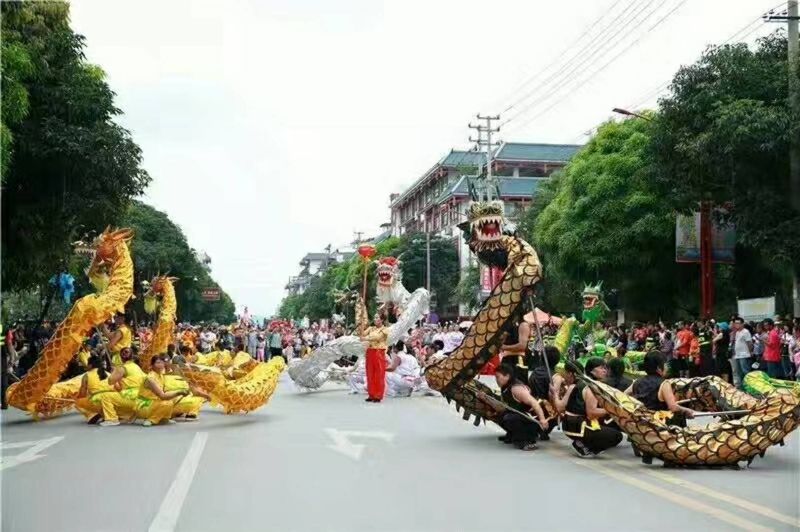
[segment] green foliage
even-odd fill
[[[578,292],[584,281],[604,280],[606,287],[620,290],[626,308],[634,314],[665,316],[673,308],[672,295],[677,292],[682,275],[674,261],[674,209],[669,199],[658,194],[652,182],[647,154],[649,144],[651,124],[644,120],[627,120],[619,123],[609,122],[600,127],[596,135],[573,159],[546,191],[551,201],[542,207],[534,223],[533,240],[542,252],[547,283],[544,294],[573,309],[578,301]],[[550,286],[551,275],[557,282]]]
[[[141,153],[128,132],[113,121],[121,112],[114,105],[114,96],[99,68],[84,62],[83,38],[72,31],[68,23],[69,4],[61,2],[2,2],[3,45],[2,120],[3,178],[2,273],[5,289],[20,290],[44,283],[59,269],[70,252],[69,243],[89,230],[99,230],[118,221],[131,198],[142,193],[150,178],[141,167]]]
[[[681,68],[673,79],[671,96],[661,101],[661,110],[654,128],[653,156],[655,161],[655,175],[664,195],[672,195],[684,212],[696,209],[698,200],[707,199],[718,205],[730,205],[729,217],[736,226],[738,243],[767,252],[770,261],[788,266],[800,264],[800,213],[790,206],[788,163],[788,145],[791,135],[800,135],[800,120],[791,118],[787,102],[788,90],[787,41],[782,31],[759,40],[757,48],[751,50],[743,43],[708,49],[695,64]]]
[[[135,231],[132,248],[137,286],[141,281],[150,280],[157,274],[168,274],[180,278],[175,286],[178,303],[178,313],[179,319],[196,322],[203,321],[216,321],[220,323],[229,323],[233,321],[235,308],[231,298],[222,290],[220,301],[203,301],[201,295],[202,289],[218,287],[206,268],[198,260],[194,251],[189,245],[181,229],[170,220],[166,214],[138,201],[133,201],[122,218],[121,224]],[[140,320],[144,319],[140,300],[136,300],[135,307]]]
[[[365,265],[368,269],[367,274],[368,294],[375,294],[374,264],[365,262],[356,255],[345,263],[332,265],[313,279],[304,294],[288,296],[282,301],[278,313],[280,317],[297,319],[307,316],[312,320],[329,318],[335,310],[333,291],[348,290],[361,292]],[[407,234],[400,238],[392,237],[376,245],[376,257],[393,256],[400,258],[404,285],[410,292],[426,284],[426,243],[424,234]],[[454,301],[453,287],[458,283],[458,260],[457,251],[452,240],[433,236],[431,240],[431,288],[437,295],[438,309],[447,309]],[[375,300],[368,295],[368,310],[372,314],[376,308]],[[353,320],[352,309],[349,309],[349,318]]]
[[[457,285],[455,289],[455,298],[457,302],[465,305],[468,309],[473,310],[479,308],[480,304],[480,268],[476,265],[470,265]]]

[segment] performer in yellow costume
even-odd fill
[[[180,399],[169,404],[172,414],[192,416],[188,419],[196,419],[203,402],[203,397],[192,396],[188,386],[184,380],[182,383],[173,377],[165,375],[166,365],[164,358],[160,356],[153,356],[151,363],[152,370],[148,373],[144,384],[139,392],[140,398],[152,402],[152,404],[169,402],[176,398]],[[168,391],[168,386],[176,388]]]
[[[88,358],[87,362],[88,372],[83,375],[80,389],[74,406],[85,416],[90,424],[94,424],[101,420],[102,414],[102,409],[100,403],[100,398],[101,394],[116,391],[108,382],[104,361],[99,355],[93,354]]]
[[[114,426],[119,424],[119,413],[132,419],[139,417],[146,419],[143,424],[147,426],[170,420],[173,404],[168,400],[186,394],[182,391],[165,393],[163,398],[153,400],[146,396],[139,397],[148,377],[132,359],[132,353],[130,348],[124,348],[120,354],[123,364],[115,368],[108,379],[109,384],[117,388],[120,384],[122,389],[118,392],[100,394],[99,398],[104,420],[100,425],[105,426]]]
[[[120,356],[121,351],[126,348],[131,348],[133,336],[131,330],[126,323],[124,314],[120,314],[116,316],[114,321],[117,328],[113,333],[109,333],[107,327],[103,326],[103,331],[109,339],[108,348],[111,354],[111,360],[114,367],[122,366],[122,360]]]

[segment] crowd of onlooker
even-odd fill
[[[670,376],[690,376],[719,375],[738,385],[746,373],[754,369],[765,371],[770,377],[793,380],[800,377],[800,319],[768,319],[753,323],[734,316],[729,321],[701,320],[680,322],[670,325],[660,322],[600,326],[591,339],[594,344],[604,344],[622,357],[626,352],[659,350],[667,360]],[[282,355],[286,360],[305,356],[339,336],[353,333],[353,329],[327,320],[294,322],[278,319],[259,323],[239,323],[231,325],[181,323],[176,327],[175,345],[170,351],[179,354],[185,351],[207,352],[221,349],[246,352],[259,361]],[[39,324],[29,322],[17,323],[5,331],[3,346],[4,368],[11,381],[22,377],[31,368],[58,324],[45,321]],[[415,356],[422,366],[449,354],[460,345],[470,322],[445,322],[437,324],[421,323],[402,337],[405,352]],[[150,342],[153,334],[152,323],[144,323],[134,328],[134,349]],[[551,322],[538,324],[546,342],[554,340],[559,327]],[[95,348],[104,340],[99,329],[86,342],[89,349]],[[77,366],[66,373],[80,371]],[[597,349],[595,345],[585,349]]]

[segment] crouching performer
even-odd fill
[[[93,354],[88,357],[86,363],[87,371],[82,378],[81,387],[75,402],[75,407],[86,417],[89,424],[96,424],[103,419],[100,401],[102,394],[116,391],[108,382],[108,375],[105,362],[101,356],[97,354]]]
[[[576,363],[567,363],[565,369],[565,378],[566,390],[563,395],[557,398],[557,409],[564,415],[562,423],[562,431],[573,441],[572,446],[581,456],[596,455],[603,451],[618,445],[623,439],[622,433],[619,429],[607,416],[606,411],[598,406],[597,399],[589,388],[583,383],[577,381],[576,372],[581,371],[580,365]],[[602,381],[606,376],[607,371],[603,359],[596,357],[592,357],[586,363],[585,373],[598,381]]]
[[[172,409],[172,403],[167,400],[159,399],[155,400],[139,396],[143,391],[146,395],[151,391],[146,374],[132,359],[132,354],[130,348],[124,348],[120,354],[123,364],[114,369],[108,379],[109,384],[119,390],[118,392],[104,393],[99,397],[104,419],[101,425],[106,426],[119,425],[119,414],[134,421],[138,417],[144,419],[143,425],[148,426],[170,420]],[[179,396],[181,392],[171,392],[165,396],[169,399]]]
[[[500,364],[495,373],[496,382],[500,386],[503,403],[497,404],[497,409],[503,413],[498,424],[506,431],[506,435],[499,437],[500,441],[513,445],[520,450],[531,451],[537,449],[536,442],[548,425],[547,417],[540,405],[539,401],[531,395],[528,386],[516,378],[514,367],[507,362]],[[480,392],[479,397],[486,400],[487,396]],[[530,412],[536,416],[535,420],[528,415]]]

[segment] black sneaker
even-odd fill
[[[99,423],[103,418],[101,414],[95,414],[95,415],[91,417],[88,421],[89,426],[90,425],[95,425]]]
[[[550,437],[548,433],[547,432],[543,432],[539,437],[539,440],[542,441],[549,441],[550,439]]]
[[[517,448],[520,450],[525,451],[533,451],[538,449],[538,447],[535,442],[523,442],[519,444],[517,444]]]
[[[508,435],[497,436],[498,441],[505,443],[508,443],[509,441]]]
[[[590,452],[582,442],[578,440],[573,440],[572,445],[573,448],[582,456],[588,456],[591,454]]]
[[[365,399],[365,402],[375,402],[376,400],[370,397],[369,397]]]

